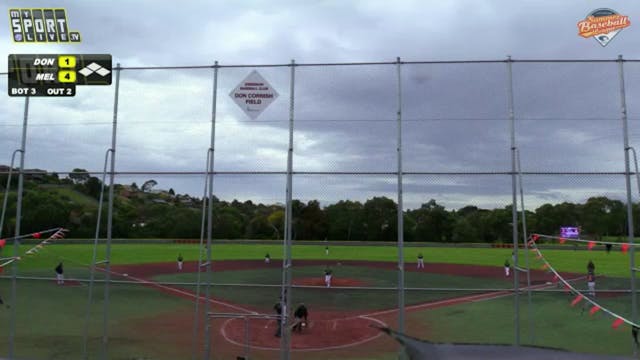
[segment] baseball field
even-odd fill
[[[106,350],[110,359],[188,359],[202,352],[204,325],[210,326],[213,359],[227,359],[248,355],[252,359],[279,359],[276,321],[260,315],[272,315],[281,290],[283,248],[279,245],[217,244],[213,245],[212,299],[208,305],[203,302],[204,287],[197,289],[199,246],[194,244],[117,244],[112,247],[111,280],[108,308],[104,306],[104,267],[97,270],[92,305],[88,305],[90,267],[93,249],[91,245],[51,244],[32,256],[24,256],[18,263],[15,299],[11,299],[11,267],[5,268],[0,285],[0,292],[5,304],[1,310],[0,347],[5,354],[9,345],[11,322],[15,321],[15,353],[17,359],[82,359],[86,335],[88,358],[97,359]],[[397,327],[398,282],[397,251],[394,247],[374,246],[331,246],[327,256],[324,246],[298,245],[293,247],[293,289],[290,295],[293,307],[303,302],[309,310],[309,321],[302,331],[292,335],[292,359],[395,359],[400,346],[374,327],[383,326]],[[512,344],[514,340],[514,317],[513,274],[505,276],[503,265],[511,256],[511,249],[405,247],[405,330],[408,335],[431,341],[494,344]],[[611,317],[600,311],[590,316],[587,304],[570,305],[575,296],[565,292],[541,266],[541,261],[530,254],[532,297],[524,290],[519,296],[521,343],[587,353],[630,355],[632,347],[631,329],[625,325],[612,329]],[[586,290],[586,264],[591,259],[596,265],[598,302],[626,318],[631,314],[630,295],[622,290],[629,289],[628,253],[579,250],[543,250],[546,260],[578,289]],[[56,284],[54,267],[63,261],[66,279],[64,285]],[[333,275],[331,288],[325,286],[323,276],[325,268],[331,268]],[[416,265],[418,253],[424,254],[426,267],[420,270]],[[185,258],[184,268],[178,271],[176,259],[180,253]],[[200,293],[198,322],[194,328],[195,304]],[[109,334],[107,346],[101,341],[105,323]],[[216,314],[205,324],[204,309]],[[520,285],[526,288],[526,275],[520,272]],[[520,263],[524,264],[526,252],[520,250]],[[97,259],[104,258],[104,248],[99,248]],[[270,253],[271,263],[264,263],[265,253]],[[4,248],[5,256],[12,249]]]

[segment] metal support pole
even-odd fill
[[[631,150],[633,155],[635,168],[636,183],[637,183],[638,192],[640,195],[640,174],[638,165],[638,161],[636,152],[634,148],[635,147],[629,146],[629,150]]]
[[[97,213],[97,217],[93,248],[92,259],[90,271],[90,278],[88,286],[88,294],[87,307],[85,315],[85,325],[83,335],[83,354],[82,358],[86,360],[89,358],[88,343],[88,337],[91,312],[91,308],[93,301],[93,291],[95,279],[95,271],[97,263],[97,251],[99,239],[102,215],[102,210],[104,198],[104,191],[105,187],[104,185],[106,177],[109,156],[112,152],[113,149],[108,149],[105,154],[105,159],[103,169],[100,194]]]
[[[526,212],[524,202],[524,198],[523,181],[521,165],[520,151],[517,149],[517,163],[519,186],[521,207],[522,229],[522,236],[524,245],[525,253],[526,276],[527,286],[527,307],[529,331],[529,345],[535,344],[535,330],[533,313],[532,308],[531,272],[530,263],[530,259],[527,228],[526,217]]]
[[[19,257],[19,251],[20,241],[19,239],[21,228],[22,207],[24,180],[24,165],[26,146],[29,102],[28,95],[25,99],[23,122],[22,136],[20,152],[21,154],[20,159],[18,185],[17,204],[16,213],[14,241],[13,253],[13,257]],[[17,261],[12,262],[12,269],[11,304],[10,328],[9,337],[9,359],[14,359],[15,345],[16,318],[17,298]]]
[[[22,153],[22,149],[16,149],[12,154],[9,170],[3,201],[2,212],[0,216],[0,239],[2,236],[4,226],[4,222],[6,214],[6,210],[8,202],[9,195],[11,183],[12,174],[15,161],[15,155],[18,153]]]
[[[518,227],[517,204],[516,171],[516,152],[515,129],[514,101],[513,94],[512,60],[510,56],[507,57],[507,77],[508,115],[510,123],[511,153],[512,157],[512,230],[513,256],[514,267],[518,267]],[[519,276],[518,271],[514,271],[514,323],[515,343],[516,347],[520,345],[520,329],[519,290]]]
[[[111,277],[110,266],[112,235],[113,215],[115,168],[116,145],[117,123],[120,75],[121,71],[120,66],[118,62],[116,70],[116,75],[114,103],[112,130],[111,156],[110,161],[109,190],[107,224],[107,233],[105,251],[105,272],[103,316],[102,359],[109,359],[108,350],[108,332],[110,284]]]
[[[283,267],[283,282],[281,291],[282,315],[280,321],[281,331],[281,360],[290,360],[290,345],[291,329],[287,326],[288,314],[291,304],[291,270],[292,262],[291,255],[292,233],[292,224],[293,220],[292,209],[292,169],[293,147],[295,84],[295,60],[292,60],[290,67],[290,89],[289,124],[289,139],[287,163],[286,198],[285,225],[284,250]]]
[[[628,241],[631,245],[629,248],[630,275],[631,305],[632,314],[631,321],[637,323],[637,296],[635,288],[635,281],[636,275],[634,270],[635,266],[634,226],[633,221],[633,208],[631,189],[630,169],[629,148],[627,113],[625,84],[624,77],[623,57],[619,54],[618,61],[620,93],[621,117],[623,125],[624,153],[625,157],[625,178],[627,197],[627,213]],[[637,355],[637,348],[634,341],[632,341],[633,355]]]
[[[206,252],[204,241],[205,236],[207,204],[206,200],[208,185],[208,174],[205,178],[203,193],[202,208],[200,240],[199,245],[199,250],[198,265],[197,269],[195,302],[194,317],[192,344],[192,359],[195,360],[198,358],[198,342],[199,324],[198,317],[200,316],[199,309],[201,285],[201,279],[203,263],[203,252]],[[210,160],[210,156],[212,156],[212,149],[208,149],[205,168],[207,175],[210,171],[209,166]],[[205,327],[209,320],[205,320]]]
[[[403,249],[404,245],[403,226],[403,177],[402,154],[402,93],[401,70],[401,62],[400,57],[397,57],[396,64],[398,93],[397,104],[397,228],[398,274],[398,332],[404,333],[405,321],[405,310],[404,285],[405,281],[404,276],[404,258]]]
[[[211,355],[211,327],[210,322],[207,317],[210,310],[211,304],[210,300],[211,294],[212,270],[212,261],[213,213],[213,192],[214,172],[215,138],[217,106],[217,91],[218,69],[218,64],[217,60],[214,64],[213,85],[211,123],[211,136],[210,140],[208,172],[207,171],[208,181],[208,189],[207,230],[206,262],[205,285],[205,321],[204,342],[205,344],[204,359],[209,360]]]

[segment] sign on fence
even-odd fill
[[[278,96],[277,91],[254,69],[236,88],[231,91],[230,96],[233,100],[251,119],[255,120]]]

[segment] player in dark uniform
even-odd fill
[[[302,328],[307,326],[308,318],[308,311],[305,305],[304,304],[300,304],[300,305],[296,310],[294,313],[295,323],[292,329],[294,331],[298,330],[298,332],[302,332]]]
[[[266,253],[264,260],[265,263],[268,264],[269,264],[271,259],[270,258],[270,254],[268,253]]]
[[[590,260],[587,266],[588,274],[595,274],[595,267],[594,263]]]
[[[280,317],[282,316],[282,306],[281,301],[278,301],[273,307],[279,317],[278,316],[277,323],[277,328],[276,332],[274,336],[279,337],[281,337],[282,331],[282,321]]]

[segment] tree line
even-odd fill
[[[23,204],[22,234],[60,226],[70,229],[69,238],[93,238],[96,226],[99,194],[103,186],[100,180],[82,169],[74,169],[67,178],[59,178],[57,174],[44,172],[39,176],[26,176]],[[120,238],[171,238],[196,239],[200,237],[202,224],[202,199],[169,191],[153,189],[157,182],[151,179],[142,184],[114,185],[114,209],[113,236]],[[292,238],[296,240],[397,241],[397,205],[394,200],[381,196],[363,201],[344,200],[323,207],[318,200],[307,201],[293,200]],[[512,217],[511,206],[493,209],[484,209],[471,205],[450,211],[431,198],[418,208],[403,211],[404,241],[510,243],[512,239]],[[599,196],[589,198],[583,203],[570,203],[546,204],[526,213],[528,231],[546,234],[557,234],[561,226],[580,226],[583,234],[593,237],[626,235],[626,204],[619,200]],[[284,236],[285,205],[255,203],[251,201],[224,201],[213,197],[213,236],[218,239],[264,239],[281,240]],[[9,195],[9,204],[2,237],[12,236],[15,225],[15,180]],[[640,223],[640,205],[632,204],[636,224]],[[106,199],[102,219],[102,230],[106,228]],[[0,189],[6,182],[6,175],[0,175]],[[640,226],[636,226],[635,232],[640,233]]]

